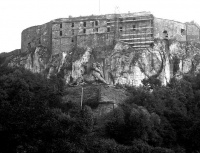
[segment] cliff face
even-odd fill
[[[39,45],[33,48],[30,48],[28,52],[24,54],[20,54],[11,59],[8,65],[11,66],[22,66],[32,71],[33,72],[42,73],[48,77],[61,73],[66,82],[67,83],[80,81],[80,79],[86,80],[91,78],[91,68],[94,63],[98,63],[103,74],[103,78],[110,84],[119,84],[140,85],[142,80],[146,78],[153,77],[159,78],[164,85],[173,77],[180,77],[184,73],[193,73],[197,72],[200,67],[200,44],[192,42],[180,42],[173,40],[155,40],[151,48],[135,49],[126,44],[122,42],[118,42],[114,45],[104,47],[94,48],[87,47],[79,48],[74,48],[68,52],[64,52],[57,54],[50,53],[46,47]]]

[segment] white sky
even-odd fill
[[[0,52],[8,52],[17,49],[21,48],[21,34],[22,30],[27,28],[31,26],[38,25],[45,23],[57,18],[67,18],[70,14],[74,17],[78,16],[82,16],[94,14],[95,15],[99,14],[99,0],[0,0]],[[156,17],[180,21],[181,22],[194,21],[200,24],[200,0],[100,0],[100,14],[110,14],[115,12],[117,6],[119,8],[116,13],[128,13],[128,11],[133,12],[149,11]]]

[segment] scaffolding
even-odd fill
[[[119,14],[115,14],[114,19],[107,22],[110,26],[113,26],[114,38],[116,40],[118,40],[130,45],[134,48],[143,48],[150,47],[153,42],[154,42],[153,37],[153,15],[148,14],[150,15],[136,16],[127,16],[123,17],[123,16]]]

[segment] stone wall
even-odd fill
[[[37,26],[35,26],[28,28],[22,31],[21,38],[21,47],[22,53],[29,52],[30,48],[35,48],[40,45],[47,48],[50,52],[51,50],[51,22],[41,25]]]
[[[31,27],[26,29],[22,31],[21,42],[22,40],[21,47],[21,54],[20,54],[13,58],[11,62],[8,64],[11,66],[22,66],[30,70],[35,73],[44,73],[49,67],[49,62],[51,59],[52,44],[51,40],[52,36],[51,27],[51,22],[49,22],[47,23],[42,25],[36,26]]]
[[[82,47],[87,46],[94,47],[104,45],[112,43],[113,38],[113,34],[112,34],[108,32],[107,34],[107,25],[106,18],[103,16],[91,16],[87,17],[81,17],[65,19],[58,19],[53,21],[52,30],[52,42],[53,54],[56,54],[61,52],[65,52],[67,53],[75,47]]]
[[[171,20],[156,18],[149,12],[141,12],[137,13],[113,14],[95,16],[90,16],[71,18],[65,18],[53,20],[51,22],[38,26],[31,27],[26,29],[22,32],[22,43],[21,47],[23,52],[27,52],[30,48],[34,48],[40,44],[45,47],[54,54],[58,54],[63,52],[68,53],[75,47],[82,47],[86,46],[91,47],[96,47],[104,45],[111,45],[115,41],[121,40],[121,41],[125,42],[133,47],[149,47],[152,43],[152,39],[155,38],[163,39],[165,36],[169,39],[174,39],[180,41],[186,41],[186,39],[189,41],[199,41],[199,29],[197,25],[192,23],[183,23]]]
[[[190,41],[199,41],[200,40],[199,33],[200,32],[198,27],[196,26],[198,25],[188,23],[186,24],[187,28],[187,40]]]
[[[168,34],[168,38],[171,39],[175,39],[179,41],[186,41],[186,25],[183,23],[171,20],[164,19],[158,18],[154,18],[154,38],[157,38],[162,39],[164,35],[163,36],[163,32],[166,31]]]

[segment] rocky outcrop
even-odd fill
[[[49,77],[56,74],[61,73],[67,85],[72,82],[80,82],[91,72],[93,63],[98,63],[103,74],[103,78],[105,79],[107,83],[116,85],[117,84],[125,84],[138,86],[142,84],[141,81],[148,78],[153,77],[160,79],[163,84],[166,84],[173,77],[180,77],[186,73],[194,73],[198,72],[200,65],[200,44],[193,42],[179,42],[175,40],[162,40],[156,39],[152,45],[152,47],[146,48],[135,49],[128,45],[122,42],[117,42],[116,44],[109,46],[94,48],[87,46],[82,48],[74,47],[71,51],[67,52],[63,52],[58,54],[51,53],[47,47],[41,45],[30,47],[26,53],[20,54],[11,59],[8,63],[9,66],[22,66],[36,73],[41,73]]]

